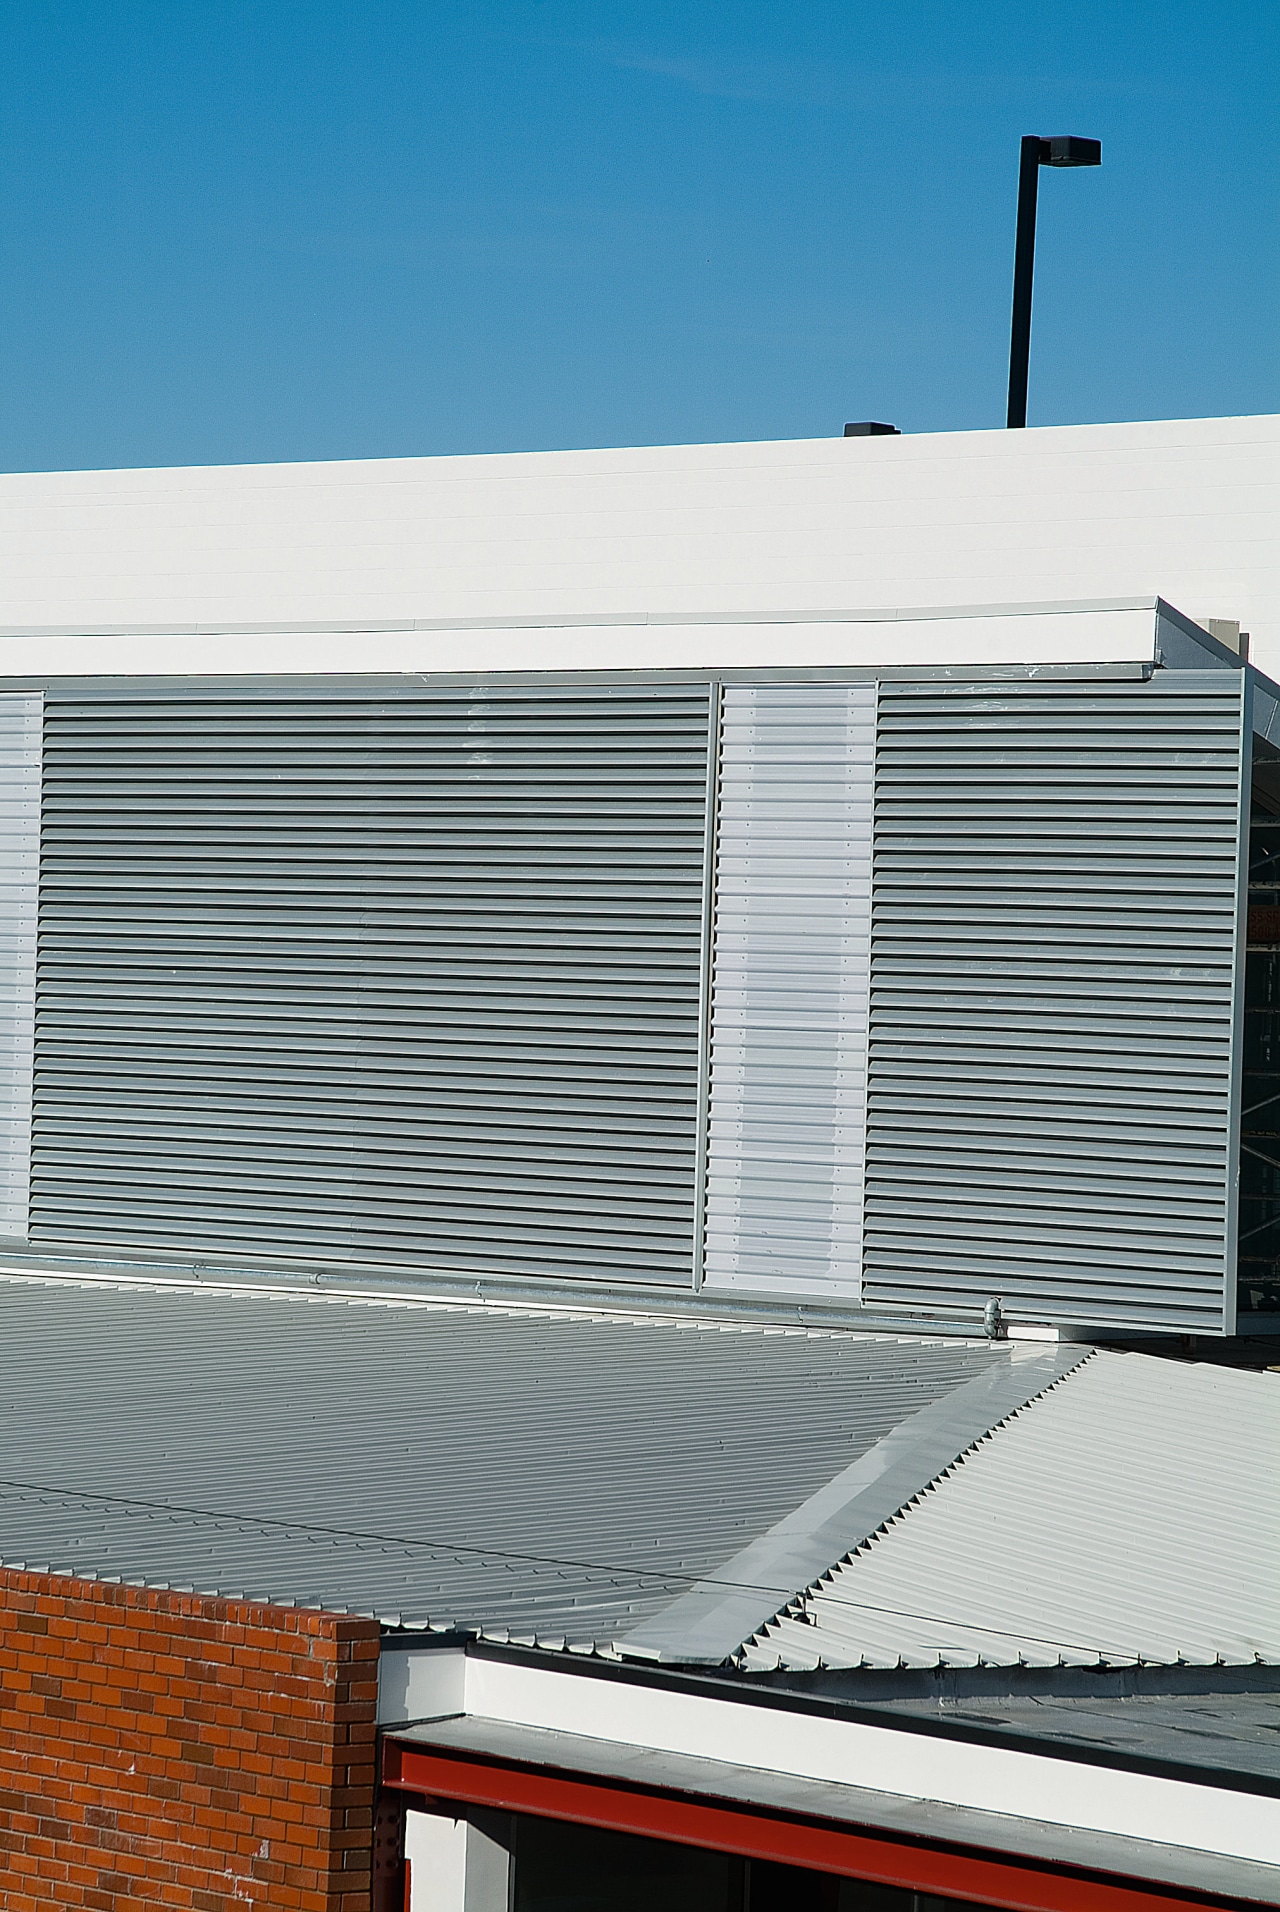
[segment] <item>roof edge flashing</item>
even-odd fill
[[[78,625],[0,625],[0,640],[49,640],[157,637],[367,635],[468,631],[657,628],[730,624],[783,625],[835,622],[862,623],[931,621],[1002,616],[1054,615],[1160,609],[1160,599],[1146,596],[914,606],[842,607],[810,606],[788,611],[750,609],[533,614],[507,617],[409,617],[375,620],[348,619],[229,622],[208,621]]]
[[[1091,1359],[1088,1347],[1043,1349],[1031,1344],[995,1357],[991,1368],[910,1416],[733,1558],[672,1602],[662,1613],[613,1643],[618,1654],[690,1665],[719,1665],[728,1661],[804,1589],[808,1589],[935,1482],[975,1444]]]
[[[656,613],[588,619],[550,614],[504,621],[413,619],[367,627],[304,625],[75,631],[11,631],[0,646],[0,670],[5,678],[47,681],[116,678],[371,679],[381,675],[438,683],[453,675],[469,683],[509,673],[524,679],[652,673],[716,676],[740,671],[910,673],[1045,670],[1149,670],[1156,666],[1157,601],[1152,598],[897,609]]]
[[[1252,687],[1254,703],[1253,733],[1271,743],[1280,743],[1280,685],[1185,614],[1162,599],[1156,599],[1156,667],[1167,669],[1209,669],[1246,670]]]

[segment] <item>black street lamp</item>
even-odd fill
[[[1039,167],[1043,165],[1058,167],[1096,166],[1101,164],[1101,141],[1069,136],[1047,138],[1023,136],[1021,148],[1016,236],[1007,427],[1024,428],[1026,423],[1034,250]]]

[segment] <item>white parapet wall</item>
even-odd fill
[[[1247,417],[889,437],[164,470],[0,476],[0,634],[236,635],[284,627],[305,636],[343,627],[586,625],[573,662],[470,662],[462,668],[601,668],[611,663],[610,623],[655,617],[698,627],[707,617],[823,620],[855,613],[1162,596],[1193,618],[1242,625],[1261,669],[1280,675],[1280,417]],[[912,655],[913,636],[881,630],[876,665]],[[687,653],[673,634],[660,661],[720,667],[724,652]],[[362,668],[454,668],[455,663],[377,662]],[[210,669],[202,660],[134,668]],[[333,668],[321,661],[277,668]]]

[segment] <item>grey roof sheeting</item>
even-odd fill
[[[1280,1463],[1280,1376],[1101,1351],[983,1441],[929,1490],[749,1643],[742,1662],[750,1670],[953,1665],[1280,1664],[1280,1522],[1275,1515]]]
[[[639,1627],[770,1529],[914,1415],[984,1377],[999,1377],[1004,1410],[1045,1384],[1044,1358],[985,1343],[696,1323],[688,1320],[325,1299],[201,1287],[0,1278],[0,1563],[373,1613],[387,1623],[448,1628],[589,1648]],[[781,1606],[803,1577],[766,1590],[755,1625]],[[917,1491],[973,1432],[902,1487]]]

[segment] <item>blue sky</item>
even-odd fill
[[[846,419],[875,416],[916,432],[1003,423],[1018,140],[1025,131],[1101,137],[1102,170],[1042,173],[1029,423],[1280,411],[1280,4],[1275,0],[886,0],[805,6],[551,0],[439,5],[378,0],[0,0],[0,466],[13,469],[322,458],[839,434]]]

